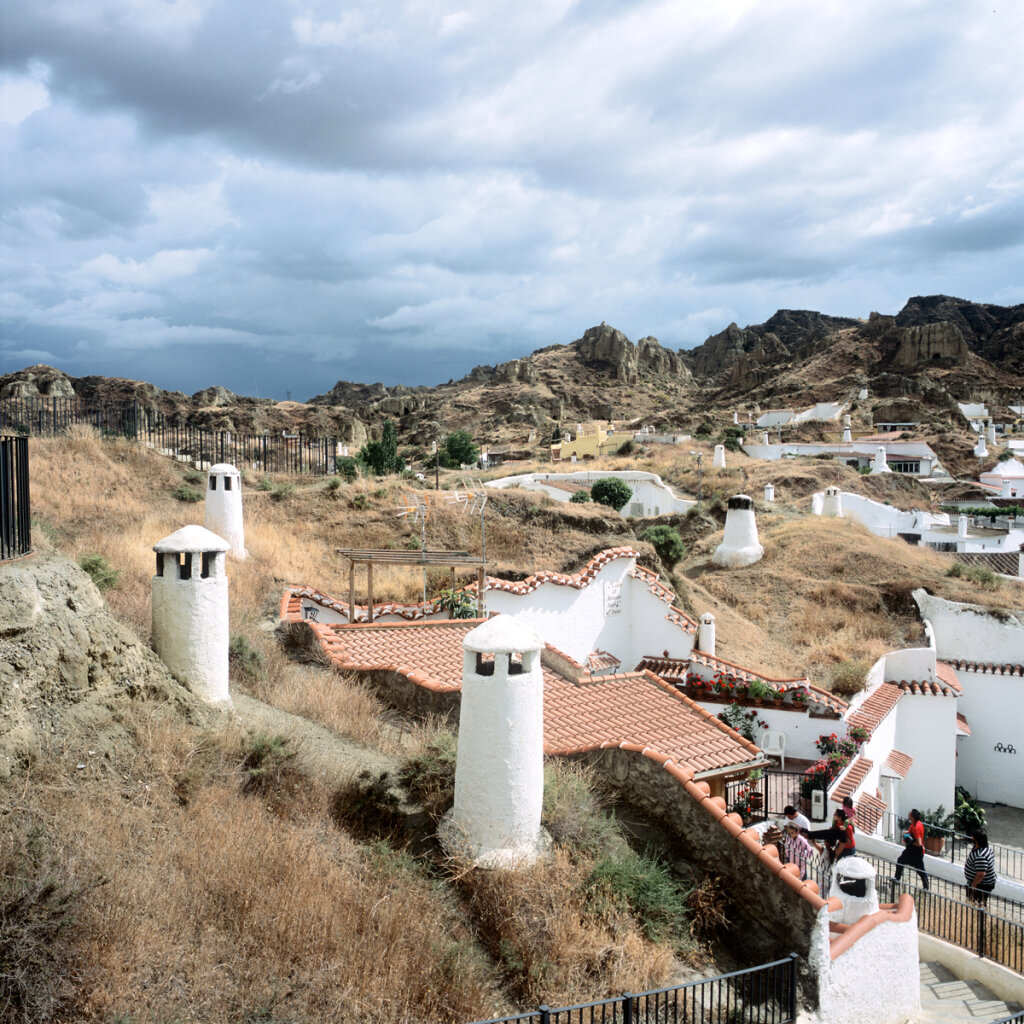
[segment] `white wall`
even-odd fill
[[[950,519],[948,513],[932,513],[921,510],[903,511],[855,493],[843,491],[841,497],[844,517],[854,518],[878,536],[893,537],[900,533],[914,532],[935,526],[950,526]],[[823,505],[824,492],[817,492],[812,499],[812,511],[820,516]]]
[[[965,691],[959,700],[959,709],[967,718],[972,733],[959,741],[956,774],[957,783],[966,787],[975,797],[984,801],[1004,803],[1016,807],[1024,807],[1024,713],[1021,708],[1024,679],[1019,675],[1001,675],[961,670],[957,673]],[[1012,746],[1016,753],[1008,753],[1005,748]]]
[[[772,410],[760,415],[756,421],[756,425],[761,428],[768,428],[789,423],[793,419],[795,414],[793,410]]]
[[[823,402],[815,405],[810,408],[796,414],[793,418],[793,423],[802,423],[816,421],[831,421],[837,419],[846,407],[844,403],[833,403]]]
[[[938,657],[944,660],[962,659],[984,663],[1024,664],[1024,626],[1018,618],[1010,614],[995,614],[980,606],[949,601],[929,595],[921,588],[912,593],[923,618],[931,622],[935,635]]]
[[[956,698],[929,694],[908,694],[898,703],[895,742],[896,748],[914,758],[912,769],[900,784],[900,800],[908,808],[917,806],[922,812],[943,805],[948,812],[953,810],[956,767]]]
[[[936,680],[936,651],[930,647],[900,649],[885,654],[884,678],[888,682]]]
[[[592,581],[581,589],[550,582],[541,584],[530,594],[520,595],[498,590],[487,590],[487,607],[490,612],[500,612],[513,616],[539,633],[545,641],[581,663],[594,650],[606,650],[622,660],[623,670],[632,670],[643,656],[661,656],[666,649],[673,658],[687,658],[693,647],[693,636],[665,618],[670,607],[652,594],[646,582],[627,575],[636,562],[631,558],[619,558],[603,565]],[[619,591],[616,613],[614,591],[617,586]]]
[[[832,1024],[902,1024],[920,1014],[920,990],[918,948],[918,930],[916,910],[908,922],[886,921],[875,926],[833,961],[830,956],[828,908],[822,908],[812,937],[810,960],[818,975],[819,995],[819,1020]]]
[[[523,474],[487,481],[485,486],[498,489],[509,487],[519,487],[544,493],[556,500],[569,501],[572,494],[564,489],[547,485],[546,480],[578,484],[580,489],[588,489],[599,479],[610,477],[622,480],[632,488],[633,494],[620,513],[626,518],[685,513],[696,504],[695,500],[676,496],[672,489],[656,474],[638,471],[581,471],[572,473],[539,473]]]

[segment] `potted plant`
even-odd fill
[[[751,785],[749,795],[750,805],[751,809],[756,810],[762,810],[764,801],[764,795],[760,787]],[[763,777],[763,770],[759,768],[751,771],[747,778],[752,785]]]
[[[953,825],[953,816],[947,813],[942,804],[936,810],[929,809],[922,812],[921,819],[925,827],[924,846],[926,852],[937,855],[942,853],[944,845],[946,832],[952,831]]]
[[[795,708],[802,709],[807,698],[807,691],[801,688],[793,691],[793,704]]]
[[[758,705],[762,704],[765,698],[770,692],[769,688],[761,679],[753,678],[749,684],[748,689],[749,696],[753,699],[754,703]]]

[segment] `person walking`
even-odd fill
[[[908,865],[916,870],[922,881],[922,889],[929,890],[929,884],[928,876],[924,866],[924,827],[919,810],[915,808],[910,811],[910,821],[906,830],[903,834],[904,848],[897,861],[894,878],[897,883],[901,880],[904,868]]]
[[[988,897],[994,889],[997,878],[994,865],[994,851],[989,845],[987,833],[982,830],[976,830],[972,834],[973,845],[966,858],[964,870],[965,882],[968,887],[968,897],[970,901],[982,906],[986,905]]]

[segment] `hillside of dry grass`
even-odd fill
[[[567,844],[552,862],[509,884],[411,856],[393,835],[368,839],[338,818],[339,779],[306,751],[274,748],[233,719],[214,726],[190,725],[161,703],[134,698],[121,708],[122,742],[98,751],[86,735],[58,736],[0,791],[0,869],[4,948],[26,950],[3,983],[21,996],[2,1011],[12,1020],[156,1024],[163,1021],[298,1022],[355,1018],[371,1022],[471,1020],[523,1005],[556,1004],[663,984],[684,972],[678,957],[695,955],[683,916],[652,922],[619,890],[594,897],[593,878],[624,875],[598,869],[604,858],[621,856],[581,837],[576,808],[590,797],[573,795]],[[673,573],[682,603],[717,615],[722,656],[780,676],[806,672],[820,684],[836,665],[921,639],[909,591],[918,584],[949,598],[1020,608],[1022,585],[1005,581],[995,591],[947,575],[946,558],[896,542],[878,541],[853,524],[806,516],[811,493],[830,482],[904,504],[926,503],[929,495],[911,481],[865,478],[814,459],[767,465],[732,455],[728,471],[704,474],[705,514],[676,518],[691,547]],[[330,734],[399,761],[429,751],[441,724],[405,722],[362,686],[318,666],[295,664],[278,648],[271,629],[285,584],[307,583],[344,597],[349,579],[337,547],[413,547],[420,543],[419,528],[396,516],[416,481],[360,480],[350,485],[306,478],[261,479],[248,474],[243,493],[248,560],[229,563],[232,632],[240,655],[232,662],[232,690],[323,725]],[[181,500],[203,489],[204,475],[129,442],[110,442],[83,432],[30,443],[35,545],[71,557],[98,553],[119,575],[104,595],[113,613],[147,642],[154,542],[204,515],[202,503]],[[488,569],[513,577],[548,568],[572,571],[609,544],[633,543],[644,524],[628,523],[606,508],[560,504],[531,492],[493,494],[486,511]],[[757,496],[771,479],[779,500],[757,512],[766,558],[745,570],[715,570],[708,559],[721,537],[723,499],[743,488]],[[426,526],[428,547],[480,550],[480,523],[441,500]],[[610,460],[608,467],[651,469],[685,491],[697,489],[692,460],[659,448],[648,457]],[[414,569],[376,575],[377,598],[416,599],[424,582]],[[639,543],[646,564],[658,565],[652,548]],[[578,794],[577,780],[554,784]]]

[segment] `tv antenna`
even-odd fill
[[[430,505],[426,494],[405,495],[406,504],[398,507],[397,518],[407,518],[412,523],[420,523],[420,552],[426,552],[426,526],[430,513]],[[426,606],[427,600],[427,575],[425,564],[422,570],[422,587],[423,605]]]

